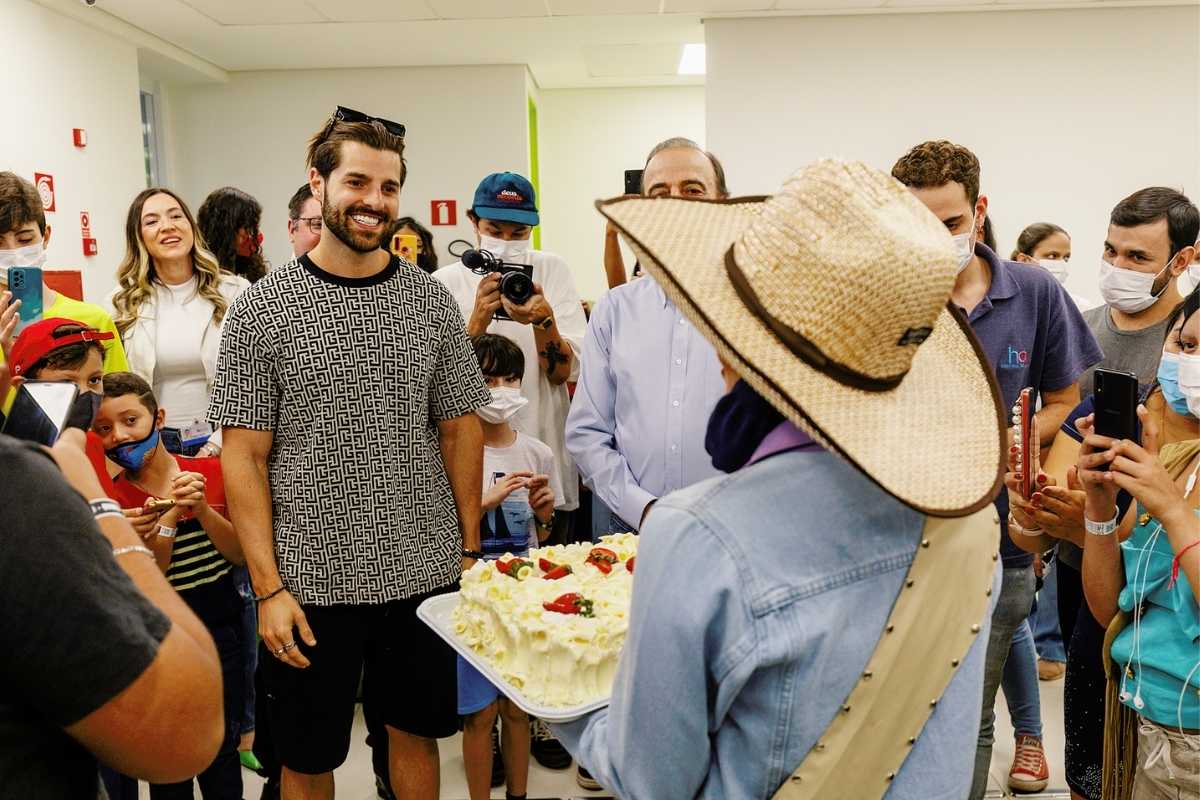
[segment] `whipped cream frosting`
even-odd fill
[[[521,559],[533,565],[516,570],[517,578],[502,571],[514,557],[507,555],[496,561],[479,561],[462,577],[460,599],[453,615],[456,634],[533,703],[550,707],[564,707],[588,703],[609,696],[627,630],[633,575],[626,563],[637,554],[637,535],[614,533],[595,545],[587,543],[537,548]],[[568,594],[575,594],[590,602],[590,616],[548,610],[545,606]],[[587,558],[596,546],[612,552],[617,559],[608,572]],[[570,565],[571,573],[555,580],[548,579],[538,563],[543,559],[555,565]]]

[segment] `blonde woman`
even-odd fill
[[[214,432],[205,419],[215,370],[222,322],[233,300],[249,285],[245,279],[221,270],[214,256],[207,249],[188,207],[173,191],[153,187],[137,195],[128,212],[126,226],[126,254],[118,269],[118,287],[109,298],[113,319],[127,353],[130,370],[145,379],[168,412],[163,439],[168,448],[186,455],[219,455],[221,439],[219,431]]]

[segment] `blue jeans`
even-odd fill
[[[607,506],[596,494],[592,492],[592,519],[591,542],[598,542],[601,537],[610,533],[637,532],[607,507]]]
[[[241,621],[240,638],[243,669],[244,702],[241,720],[241,736],[255,731],[255,678],[258,651],[257,630],[257,610],[247,568],[243,566],[235,566],[233,572],[234,582],[244,605]]]
[[[1040,711],[1040,696],[1037,671],[1037,655],[1030,625],[1028,620],[1021,623],[1014,632],[1001,683],[1016,736],[1027,735],[1041,738],[1043,732]]]
[[[970,800],[982,800],[987,786],[994,739],[994,704],[997,691],[1001,684],[1014,636],[1029,616],[1035,591],[1035,578],[1032,567],[1004,568],[1001,593],[993,611],[986,654],[980,728],[978,737]],[[1034,664],[1034,685],[1036,689],[1036,665]]]
[[[1038,657],[1044,660],[1058,662],[1066,662],[1066,654],[1058,612],[1058,562],[1055,558],[1047,566],[1044,572],[1042,589],[1038,594],[1030,620]]]

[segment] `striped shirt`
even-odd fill
[[[170,562],[166,574],[168,581],[176,591],[181,592],[215,582],[232,570],[232,564],[224,558],[196,519],[187,517],[178,523]],[[219,460],[215,458],[189,458],[176,455],[180,470],[204,474],[206,481],[206,498],[210,506],[218,513],[225,515],[225,500]],[[139,508],[148,500],[150,495],[132,483],[123,473],[114,480],[114,497],[123,508]]]
[[[176,591],[180,592],[213,582],[231,571],[232,565],[219,552],[197,520],[191,519],[179,523],[171,559],[166,574],[168,581]]]

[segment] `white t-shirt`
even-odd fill
[[[174,286],[155,282],[157,318],[156,357],[153,386],[156,398],[166,412],[165,426],[183,429],[198,421],[205,421],[209,398],[206,373],[201,355],[203,335],[211,322],[214,308],[212,302],[196,294],[196,280],[193,276],[185,283]]]
[[[500,556],[505,553],[522,554],[526,548],[538,546],[535,515],[529,504],[529,490],[522,488],[513,492],[495,509],[481,514],[481,540],[483,552],[490,558]],[[511,473],[525,471],[548,476],[550,487],[557,498],[561,497],[562,487],[554,456],[549,447],[537,439],[518,432],[513,444],[502,448],[485,446],[483,461],[483,491],[486,492]]]
[[[575,510],[578,506],[578,479],[575,465],[565,446],[565,427],[570,401],[566,384],[552,386],[540,366],[533,327],[506,320],[494,321],[487,327],[487,332],[511,338],[521,349],[526,360],[521,392],[530,402],[512,421],[513,428],[536,438],[550,447],[557,465],[563,493],[557,493],[559,510]],[[533,281],[541,286],[554,314],[559,336],[572,347],[573,354],[570,381],[578,378],[579,358],[586,329],[586,319],[573,277],[565,260],[555,254],[531,250],[525,258],[533,267]],[[474,307],[477,288],[483,277],[472,272],[458,261],[435,272],[433,276],[448,287],[458,304],[465,320],[469,320]]]

